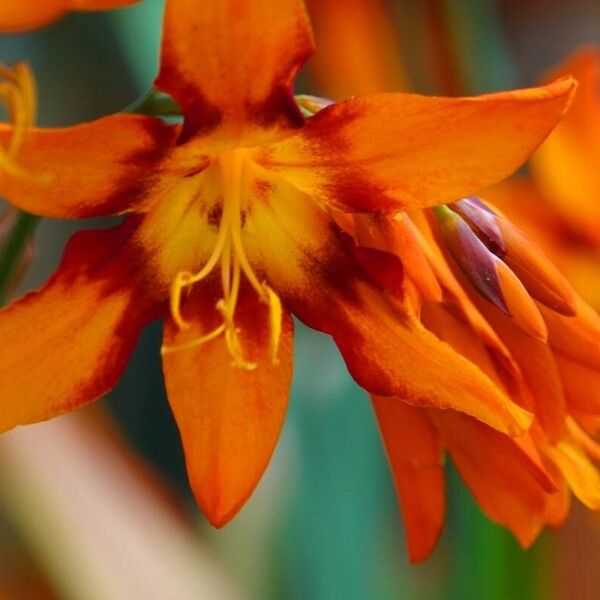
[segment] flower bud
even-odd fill
[[[516,326],[531,337],[545,341],[547,337],[546,325],[539,310],[523,284],[507,264],[492,252],[475,233],[470,224],[457,213],[444,205],[433,208],[444,243],[461,270],[476,290],[493,305],[512,318]],[[488,223],[483,214],[481,223]],[[493,233],[493,222],[489,229]],[[499,238],[497,244],[502,243]]]
[[[488,249],[501,259],[515,273],[532,297],[555,311],[568,316],[575,315],[575,297],[573,289],[567,281],[539,247],[529,237],[506,218],[494,212],[477,197],[468,197],[448,206],[465,220]]]

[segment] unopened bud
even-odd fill
[[[511,268],[533,298],[559,313],[569,316],[575,315],[575,294],[570,285],[541,249],[522,231],[502,215],[496,213],[476,197],[469,197],[450,205],[451,209],[465,219],[485,246]]]
[[[513,319],[516,326],[529,336],[537,339],[546,340],[547,330],[543,318],[533,300],[520,280],[510,268],[483,243],[470,226],[458,213],[445,206],[438,206],[433,209],[445,244],[461,270],[476,290],[487,300]]]

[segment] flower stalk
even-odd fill
[[[14,277],[17,272],[20,260],[32,235],[40,222],[40,218],[20,210],[16,212],[14,224],[6,239],[6,242],[0,248],[0,305],[2,305],[7,301],[10,287]]]

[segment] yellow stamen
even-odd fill
[[[225,324],[223,323],[208,334],[185,343],[173,346],[169,346],[163,345],[161,348],[161,354],[166,354],[199,346],[220,336],[225,330]]]
[[[212,331],[189,342],[174,346],[163,346],[162,352],[167,353],[196,347],[223,335],[228,350],[232,357],[234,366],[248,370],[254,370],[258,364],[245,359],[240,338],[240,331],[235,324],[235,313],[240,289],[242,273],[261,300],[269,307],[269,327],[270,331],[269,354],[274,365],[278,362],[277,355],[281,331],[282,309],[279,297],[265,282],[261,282],[251,267],[244,250],[242,238],[242,180],[245,164],[245,152],[241,149],[230,151],[219,156],[218,163],[221,173],[223,194],[219,227],[214,247],[205,265],[196,273],[182,271],[177,274],[171,286],[170,309],[174,321],[181,330],[189,329],[190,325],[183,316],[181,308],[184,295],[195,284],[207,278],[220,262],[220,275],[223,298],[215,305],[224,321]]]
[[[281,326],[283,313],[280,298],[266,283],[263,287],[269,308],[270,336],[270,354],[272,363],[276,365],[279,361],[277,356],[280,338],[281,336]]]
[[[0,170],[15,176],[22,176],[27,174],[26,170],[14,160],[22,145],[26,131],[32,126],[35,119],[36,105],[35,83],[32,72],[25,63],[17,63],[12,67],[8,67],[0,63],[0,101],[7,109],[9,120],[13,125],[12,136],[6,148],[0,145]]]

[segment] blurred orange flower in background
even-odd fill
[[[554,70],[549,77],[560,76],[569,73],[576,77],[580,84],[572,106],[563,122],[533,156],[530,165],[530,176],[514,178],[490,190],[487,195],[497,206],[529,232],[541,244],[586,300],[596,307],[600,307],[600,193],[600,50],[590,47],[575,53]]]
[[[409,94],[376,94],[333,104],[305,97],[296,102],[290,89],[297,71],[313,50],[310,27],[300,0],[166,1],[160,72],[155,85],[178,100],[185,118],[182,127],[142,115],[118,114],[66,129],[29,129],[19,150],[19,162],[29,172],[46,174],[44,181],[3,173],[0,193],[20,208],[44,216],[70,218],[128,214],[119,227],[78,233],[70,240],[58,270],[44,287],[0,311],[0,345],[9,350],[0,357],[0,430],[49,418],[101,396],[115,385],[144,325],[164,316],[163,365],[168,396],[181,433],[191,485],[200,506],[212,524],[223,526],[245,502],[267,466],[284,420],[292,368],[292,312],[308,325],[333,336],[355,380],[373,395],[407,517],[412,558],[421,559],[430,551],[443,520],[442,446],[448,448],[484,509],[528,544],[544,523],[557,523],[565,514],[561,470],[576,493],[590,504],[598,503],[598,485],[584,451],[596,448],[571,419],[550,378],[544,381],[551,389],[530,389],[530,377],[539,376],[559,352],[577,367],[600,368],[599,321],[516,231],[472,197],[437,214],[455,220],[447,235],[428,207],[453,202],[501,180],[520,166],[558,122],[570,101],[576,84],[569,77],[542,87],[470,98],[430,98]],[[480,296],[481,275],[495,275],[496,295]],[[0,141],[9,143],[15,127],[2,126]],[[532,371],[514,352],[527,347]]]
[[[135,3],[139,0],[4,0],[0,5],[0,33],[13,33],[26,31],[46,26],[62,17],[69,11],[95,11],[111,9],[127,6]]]
[[[534,242],[507,219],[474,196],[439,208],[385,215],[345,217],[342,224],[359,246],[394,253],[404,266],[404,289],[423,325],[487,373],[512,399],[536,415],[529,433],[512,439],[469,417],[455,412],[411,407],[395,398],[376,396],[372,398],[406,522],[409,554],[414,562],[429,556],[443,528],[445,504],[443,454],[446,449],[479,505],[491,519],[509,528],[523,546],[529,546],[545,524],[557,526],[567,517],[571,490],[589,508],[600,509],[600,477],[592,461],[600,461],[600,448],[588,434],[596,434],[600,412],[600,318],[582,300]],[[345,17],[344,3],[328,0],[314,4],[319,43],[336,50],[320,64],[318,53],[311,66],[322,88],[334,95],[352,87],[359,92],[398,84],[393,77],[386,82],[384,72],[403,72],[399,50],[383,55],[377,41],[393,36],[389,20],[376,18],[366,27],[357,19]],[[535,156],[534,173],[549,181],[562,175],[552,166],[566,153],[576,165],[570,176],[583,169],[586,175],[572,188],[562,179],[563,207],[572,216],[582,201],[573,193],[585,184],[591,214],[597,194],[598,158],[598,57],[588,51],[552,75],[556,77],[573,74],[582,79],[582,93],[576,95],[573,110]],[[536,230],[545,243],[548,220],[561,221],[546,205],[522,201],[501,190],[522,189],[523,179],[494,188],[485,197],[505,199],[501,207],[528,227],[531,215],[539,216]],[[324,77],[324,66],[334,61],[344,66],[344,79]],[[379,0],[364,0],[361,9],[379,15],[385,5]],[[555,242],[545,247],[561,266],[561,246]],[[343,22],[344,38],[333,34],[327,23]],[[352,69],[357,39],[361,39],[359,68]],[[371,73],[382,74],[375,84]],[[370,72],[369,61],[378,62]]]

